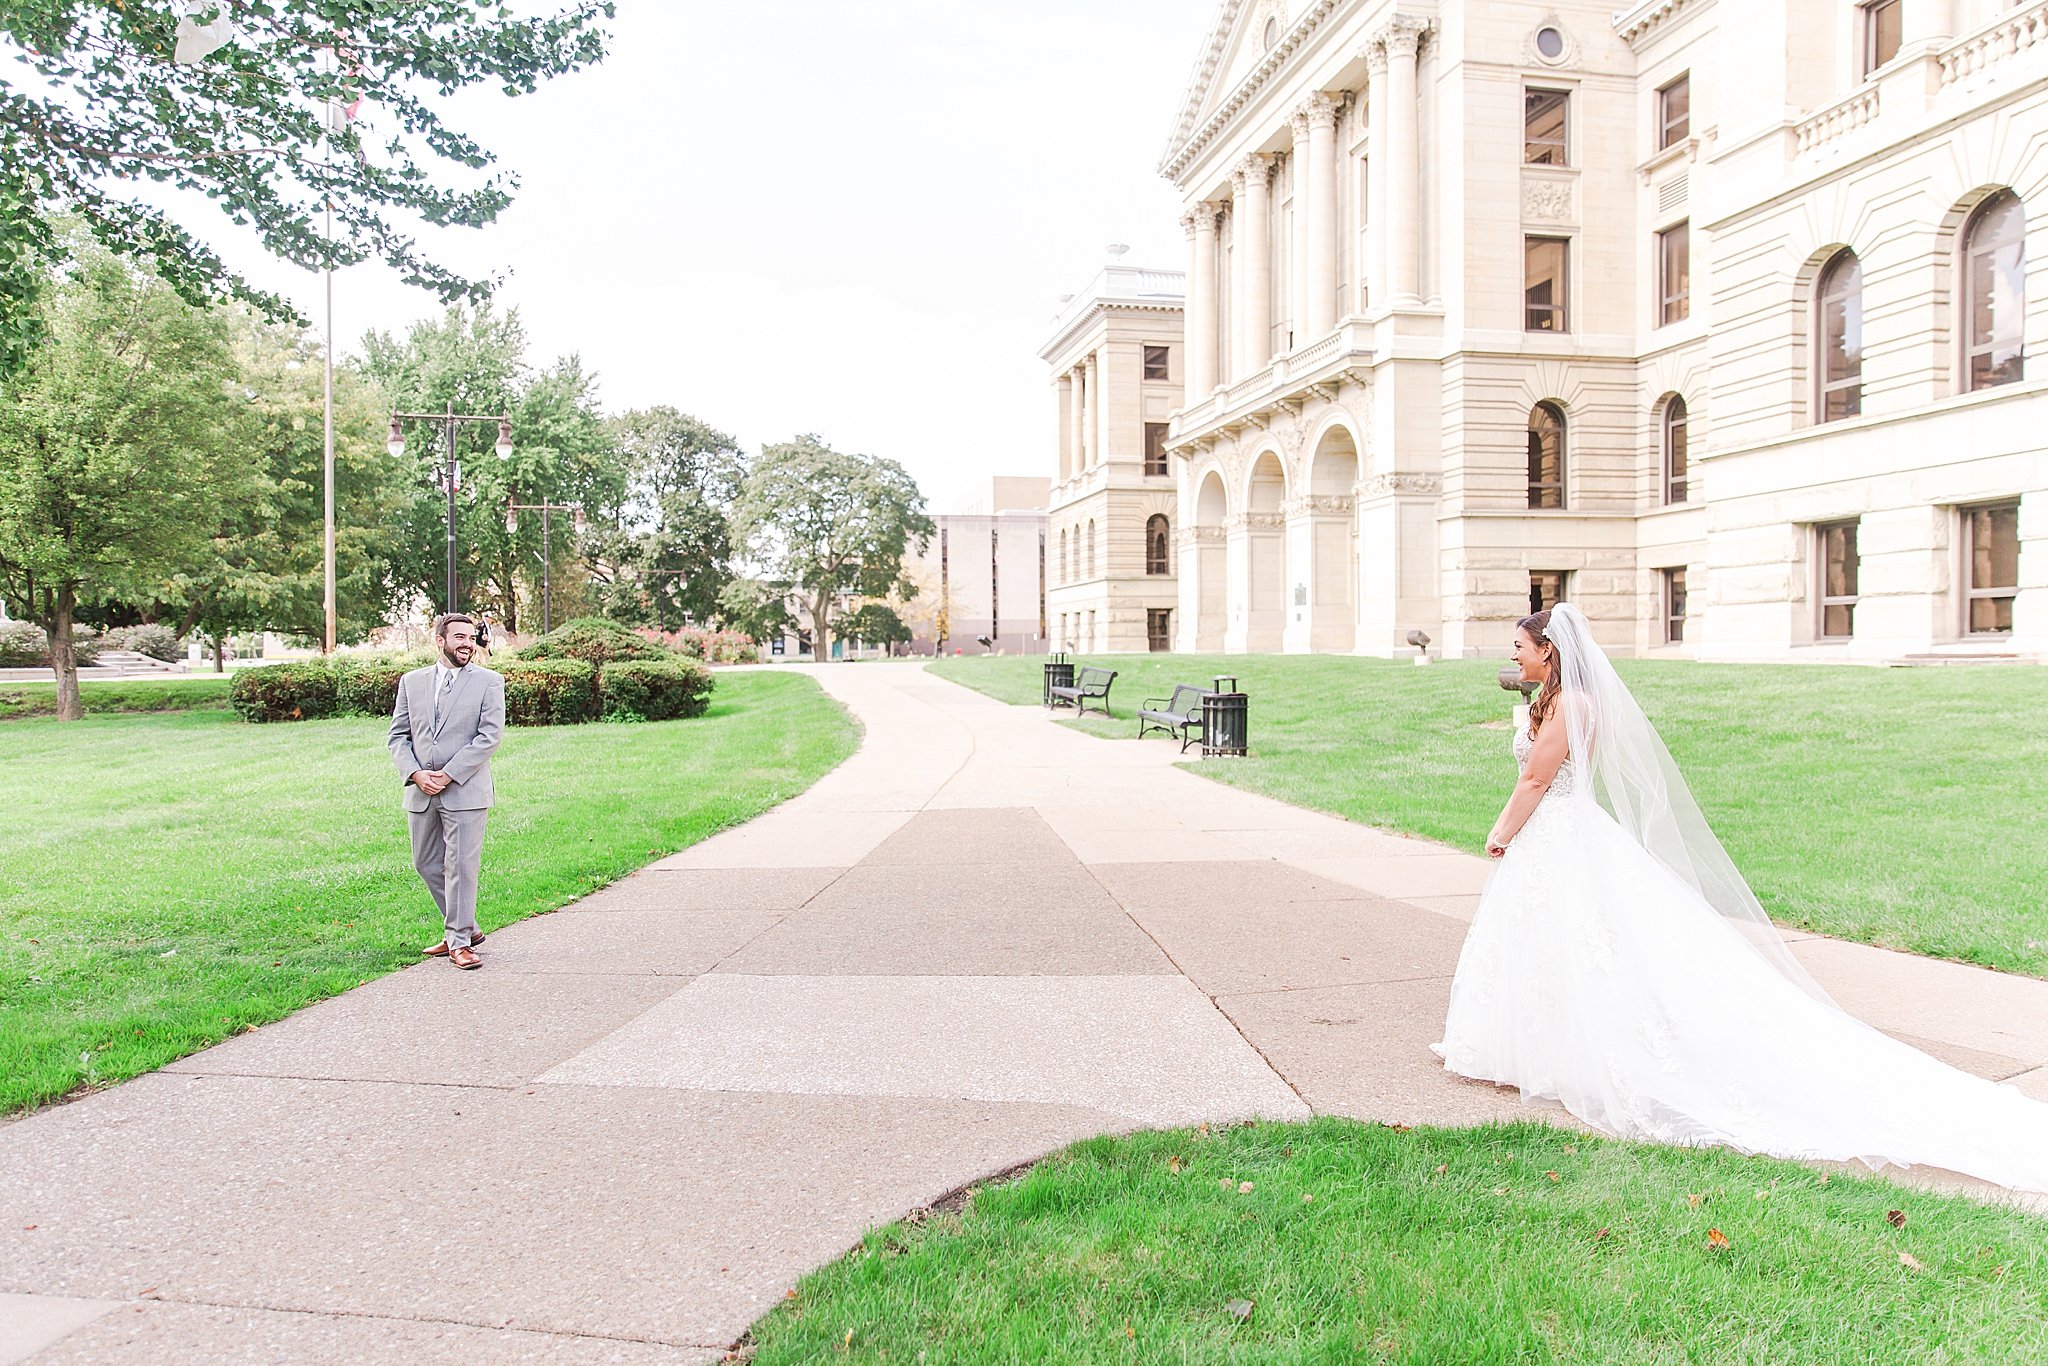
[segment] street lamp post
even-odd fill
[[[499,430],[495,450],[501,460],[509,459],[513,449],[509,417],[504,415],[460,415],[453,413],[452,401],[443,413],[392,413],[386,449],[394,459],[402,457],[407,446],[400,423],[407,421],[430,421],[444,424],[444,467],[442,473],[446,496],[446,571],[444,612],[458,611],[456,499],[460,472],[455,449],[456,424],[460,422],[497,422]]]
[[[554,504],[545,500],[537,504],[508,503],[505,526],[508,535],[517,534],[518,512],[536,510],[542,513],[542,550],[540,554],[543,580],[543,635],[551,631],[551,552],[552,548],[550,514],[554,511],[572,512],[574,528],[579,534],[584,528],[584,513],[581,504]]]

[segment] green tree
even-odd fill
[[[311,269],[380,258],[406,279],[449,300],[482,298],[487,288],[425,258],[413,224],[480,226],[494,220],[510,202],[518,181],[478,142],[442,121],[439,102],[457,89],[487,83],[510,95],[532,92],[543,80],[597,63],[605,56],[610,0],[584,0],[533,18],[457,0],[382,0],[375,5],[327,0],[227,0],[213,6],[92,0],[0,4],[0,222],[0,375],[23,363],[36,338],[28,307],[40,288],[34,256],[66,249],[55,218],[75,213],[99,242],[118,254],[152,257],[176,291],[193,304],[228,296],[247,300],[272,319],[298,319],[285,300],[255,288],[168,213],[123,190],[144,179],[209,196],[234,223],[250,225],[271,254]],[[216,46],[194,28],[224,23]],[[325,207],[333,209],[333,239],[322,226]],[[458,167],[461,186],[439,178]]]
[[[742,633],[757,641],[768,640],[780,635],[794,623],[787,605],[788,587],[753,578],[734,578],[721,592],[718,603],[718,617],[725,627]]]
[[[543,554],[557,564],[572,534],[568,517],[547,519],[554,545],[542,546],[543,518],[524,513],[509,530],[506,513],[511,502],[577,504],[593,510],[617,509],[624,503],[624,474],[596,401],[595,381],[574,354],[535,374],[525,362],[526,336],[517,312],[457,305],[438,319],[416,322],[403,339],[375,332],[363,339],[362,369],[399,411],[510,416],[515,447],[509,461],[495,455],[496,429],[492,423],[457,423],[455,437],[460,479],[457,502],[458,599],[462,606],[485,609],[509,630],[518,629],[522,600],[534,597]],[[440,603],[444,594],[445,552],[444,427],[436,422],[411,422],[403,428],[409,441],[405,462],[413,496],[395,518],[385,573],[400,595]]]
[[[614,447],[625,462],[625,499],[613,516],[591,525],[582,543],[594,595],[604,614],[627,623],[674,630],[692,621],[707,622],[719,613],[720,594],[731,580],[732,541],[728,513],[745,475],[745,461],[735,438],[671,407],[660,406],[626,413],[610,424]]]
[[[802,435],[790,442],[766,447],[749,472],[733,511],[736,536],[768,570],[766,578],[785,581],[812,623],[815,658],[829,659],[831,615],[835,596],[843,592],[877,598],[912,592],[904,570],[904,555],[914,548],[921,551],[934,529],[915,481],[897,462],[879,457],[835,452],[814,435]]]
[[[268,630],[317,638],[324,629],[323,355],[312,337],[294,325],[270,323],[248,310],[237,314],[236,353],[250,419],[246,451],[252,465],[250,496],[230,509],[202,560],[173,578],[157,616],[174,619],[180,636],[198,628],[218,642],[231,632]],[[412,494],[383,448],[384,410],[381,396],[360,376],[340,367],[335,372],[336,576],[337,639],[359,640],[388,617],[394,595],[382,549],[391,539],[393,521],[409,503]]]
[[[911,642],[912,634],[909,628],[892,608],[885,604],[871,602],[862,605],[844,618],[841,627],[842,636],[869,643],[890,647]]]
[[[0,396],[0,585],[50,636],[60,718],[76,719],[80,713],[72,631],[82,601],[150,601],[208,551],[210,538],[259,492],[248,450],[252,418],[242,391],[227,317],[185,303],[164,281],[83,242],[70,246],[74,267],[43,292],[39,344]]]

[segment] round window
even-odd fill
[[[1536,47],[1539,54],[1546,59],[1554,60],[1560,57],[1565,49],[1564,36],[1557,27],[1547,26],[1538,30],[1535,39]]]
[[[1263,45],[1266,50],[1270,50],[1275,44],[1279,35],[1279,27],[1277,18],[1269,17],[1266,21],[1263,31]]]

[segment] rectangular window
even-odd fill
[[[1565,599],[1567,584],[1567,571],[1530,571],[1529,580],[1530,614],[1550,609]]]
[[[1169,472],[1166,453],[1166,439],[1170,424],[1148,422],[1143,425],[1144,446],[1143,461],[1143,472],[1147,475],[1165,475]]]
[[[1966,630],[1970,635],[2004,635],[2012,632],[2014,603],[2017,593],[2019,546],[2017,527],[2019,504],[2015,502],[1964,509],[1965,542],[1968,570]]]
[[[1170,627],[1171,609],[1147,609],[1147,631],[1148,651],[1153,652],[1170,652]]]
[[[1872,0],[1861,7],[1862,43],[1862,75],[1867,77],[1892,60],[1900,49],[1902,38],[1902,0]]]
[[[1819,526],[1817,532],[1821,579],[1820,616],[1820,637],[1825,640],[1852,638],[1853,632],[1853,615],[1858,596],[1858,523],[1851,521]]]
[[[1169,376],[1169,347],[1164,345],[1144,345],[1143,350],[1143,379],[1148,380],[1167,380]]]
[[[1569,285],[1567,273],[1569,240],[1562,238],[1528,236],[1525,240],[1525,331],[1564,333],[1569,330],[1567,308]]]
[[[1662,569],[1664,615],[1665,621],[1664,638],[1666,643],[1683,643],[1687,601],[1687,570],[1682,567]]]
[[[1524,164],[1562,166],[1567,165],[1567,93],[1560,91],[1529,90],[1525,94],[1525,141]]]
[[[1676,145],[1690,136],[1690,120],[1689,73],[1685,73],[1657,91],[1658,138],[1657,145],[1659,150]]]
[[[1658,234],[1660,297],[1660,325],[1667,325],[1686,319],[1689,315],[1689,222],[1682,222]]]

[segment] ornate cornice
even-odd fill
[[[1650,0],[1614,17],[1614,27],[1623,42],[1632,44],[1658,27],[1675,14],[1690,7],[1695,0]]]
[[[1196,128],[1195,121],[1222,58],[1223,50],[1242,4],[1237,0],[1226,0],[1226,12],[1197,71],[1197,78],[1157,168],[1161,176],[1174,181],[1300,48],[1336,7],[1337,0],[1315,0],[1289,31],[1282,35],[1236,89],[1223,99],[1210,117]]]
[[[1180,544],[1191,547],[1207,544],[1221,545],[1227,539],[1224,527],[1216,526],[1195,525],[1182,527]]]
[[[1230,531],[1254,531],[1283,530],[1286,523],[1286,515],[1280,512],[1269,512],[1251,513],[1240,513],[1225,520],[1226,529]]]

